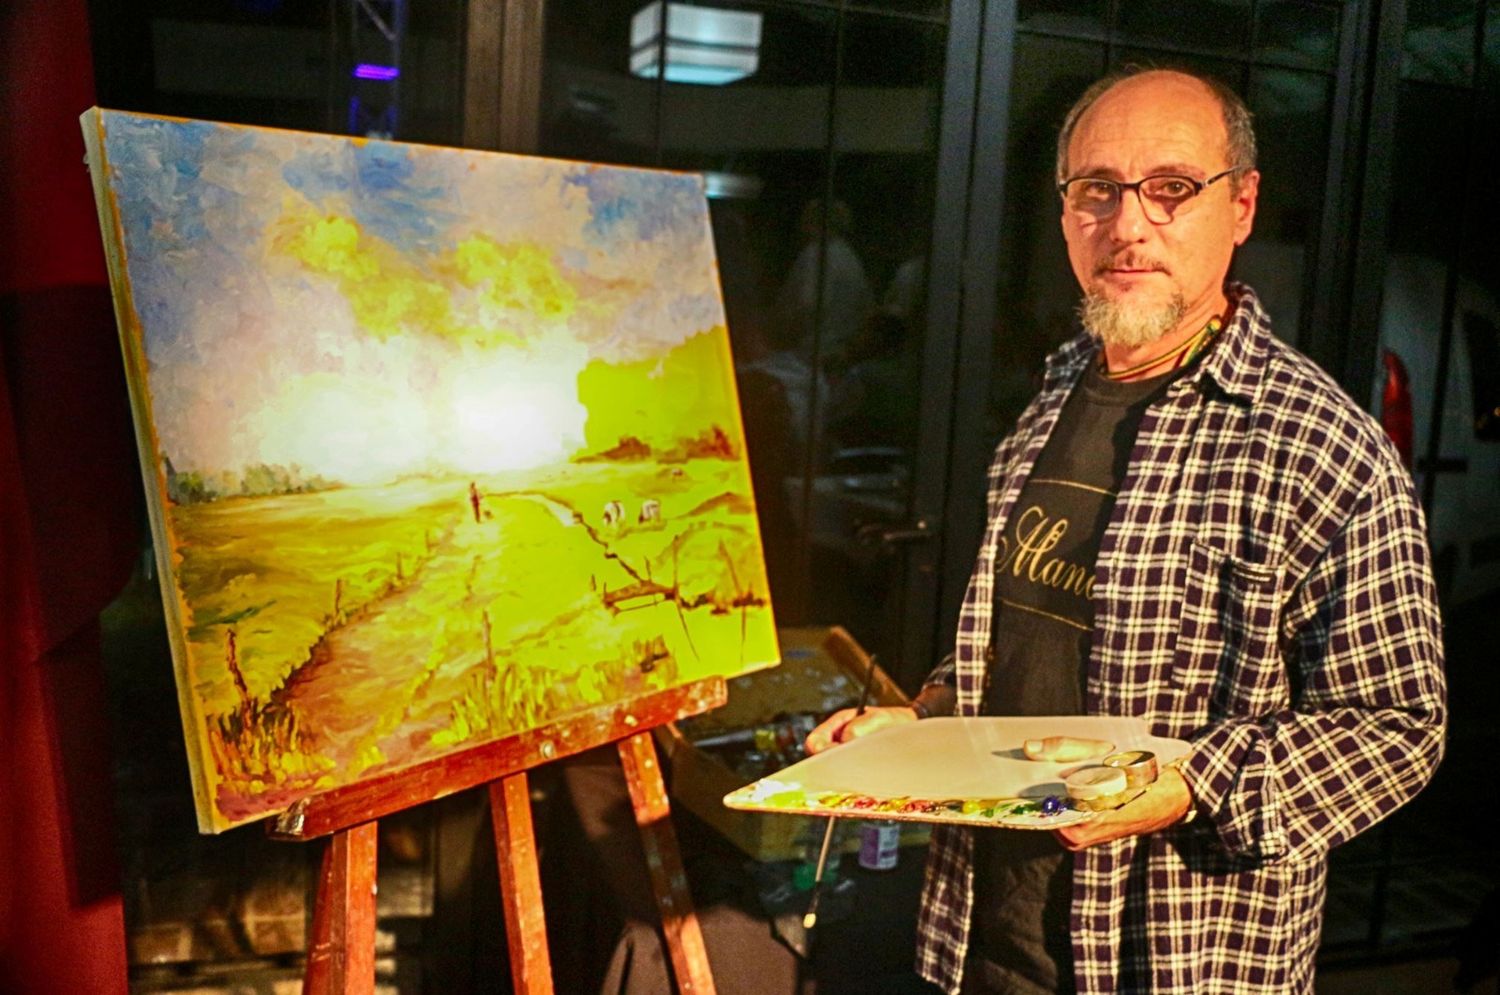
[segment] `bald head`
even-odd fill
[[[1224,131],[1224,154],[1226,163],[1238,170],[1230,179],[1231,185],[1237,188],[1240,174],[1256,167],[1256,142],[1249,110],[1237,94],[1217,79],[1178,70],[1148,69],[1131,66],[1109,74],[1089,86],[1075,102],[1064,119],[1058,138],[1056,168],[1056,178],[1059,183],[1071,176],[1069,154],[1071,142],[1080,121],[1108,95],[1117,98],[1143,87],[1161,91],[1165,96],[1176,90],[1179,96],[1186,97],[1195,92],[1209,95],[1217,107]],[[1107,102],[1101,111],[1109,110]]]

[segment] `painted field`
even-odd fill
[[[767,591],[749,498],[728,489],[738,475],[734,462],[696,459],[690,464],[595,464],[538,474],[407,482],[387,486],[225,501],[183,509],[175,516],[183,546],[180,577],[195,596],[190,656],[221,781],[217,803],[233,818],[278,810],[288,794],[350,781],[473,742],[532,728],[576,710],[697,679],[776,652],[766,641]],[[617,495],[632,495],[629,514],[605,521]]]

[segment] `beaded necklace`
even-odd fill
[[[1208,347],[1222,327],[1222,322],[1215,316],[1200,331],[1186,341],[1157,357],[1121,370],[1113,371],[1108,368],[1106,363],[1101,357],[1102,373],[1105,378],[1114,381],[1126,380],[1174,360],[1172,368],[1184,366],[1191,362]]]

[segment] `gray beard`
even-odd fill
[[[1151,343],[1173,331],[1186,313],[1186,304],[1181,294],[1174,294],[1167,304],[1154,308],[1140,308],[1114,301],[1093,293],[1086,293],[1079,305],[1078,312],[1084,328],[1101,339],[1105,344],[1128,349],[1138,348]]]

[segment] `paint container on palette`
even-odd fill
[[[872,870],[891,870],[897,865],[899,854],[900,834],[898,824],[894,821],[867,821],[862,824],[858,862],[861,867]]]

